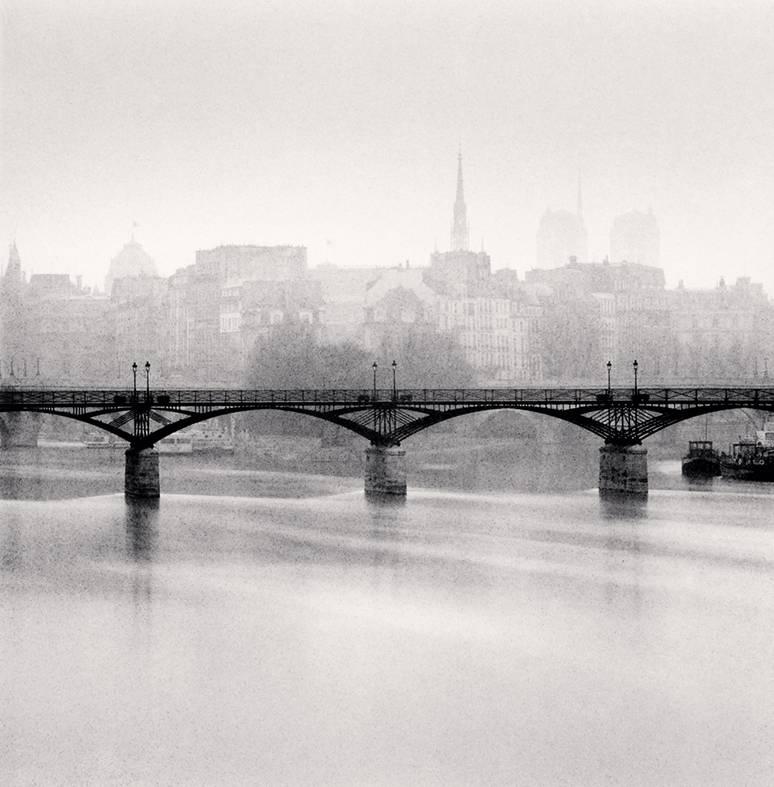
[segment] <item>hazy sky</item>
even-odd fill
[[[585,214],[593,257],[607,254],[610,223],[619,212],[652,207],[662,230],[662,260],[670,284],[712,285],[719,276],[752,275],[774,293],[774,7],[773,2],[533,2],[365,2],[111,0],[2,0],[2,153],[0,239],[16,239],[27,270],[79,273],[100,284],[108,263],[125,241],[135,220],[139,239],[165,274],[193,261],[195,249],[226,243],[306,244],[312,266],[328,258],[342,265],[424,263],[435,245],[448,248],[458,145],[462,145],[472,243],[478,249],[482,237],[496,267],[532,268],[537,224],[545,208],[574,208],[577,172],[583,172]]]

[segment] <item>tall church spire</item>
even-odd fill
[[[20,282],[22,278],[21,263],[17,247],[14,240],[9,247],[9,253],[8,260],[4,274],[6,279]]]
[[[451,250],[456,251],[467,251],[469,248],[469,229],[467,219],[466,207],[464,199],[463,177],[462,170],[462,155],[459,151],[458,158],[457,187],[453,215],[453,221],[451,233]]]
[[[28,337],[26,314],[24,299],[24,285],[20,259],[15,240],[9,247],[8,261],[3,275],[0,279],[0,353],[7,364],[13,355],[24,350]]]

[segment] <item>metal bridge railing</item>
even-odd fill
[[[424,404],[477,405],[492,403],[515,403],[525,405],[588,405],[607,406],[618,403],[659,406],[700,404],[774,405],[774,387],[760,387],[638,388],[636,398],[633,388],[546,388],[387,389],[171,389],[151,389],[149,399],[144,391],[135,393],[132,389],[96,389],[0,387],[0,406],[11,407],[103,407],[109,410],[150,405],[157,408],[246,407],[264,404],[296,407],[327,404],[360,406],[371,404],[394,404],[407,406]]]

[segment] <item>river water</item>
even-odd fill
[[[404,506],[367,503],[359,479],[276,473],[162,457],[163,497],[158,505],[126,505],[121,489],[122,457],[94,451],[4,451],[0,462],[0,784],[343,784],[347,785],[458,784],[774,784],[774,492],[767,486],[721,484],[652,491],[645,507],[605,507],[592,488],[549,494],[412,488]],[[664,465],[661,474],[676,477],[674,465]]]

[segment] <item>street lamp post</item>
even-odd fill
[[[376,387],[377,383],[377,378],[376,380],[378,364],[374,361],[372,365],[373,373],[373,401],[376,401],[377,395],[376,393],[377,389]]]
[[[132,366],[133,378],[133,388],[134,398],[136,401],[137,393],[137,369],[138,367],[136,362],[133,362]]]
[[[396,375],[397,362],[393,360],[391,365],[392,369],[393,385],[393,402],[397,401]]]
[[[612,364],[609,359],[606,365],[607,369],[607,393],[609,398],[611,395],[611,372]]]
[[[146,380],[146,401],[150,401],[149,384],[149,378],[150,364],[147,360],[145,364]]]
[[[636,400],[638,396],[638,381],[637,383],[638,375],[638,363],[636,358],[633,363],[634,377],[634,395]]]

